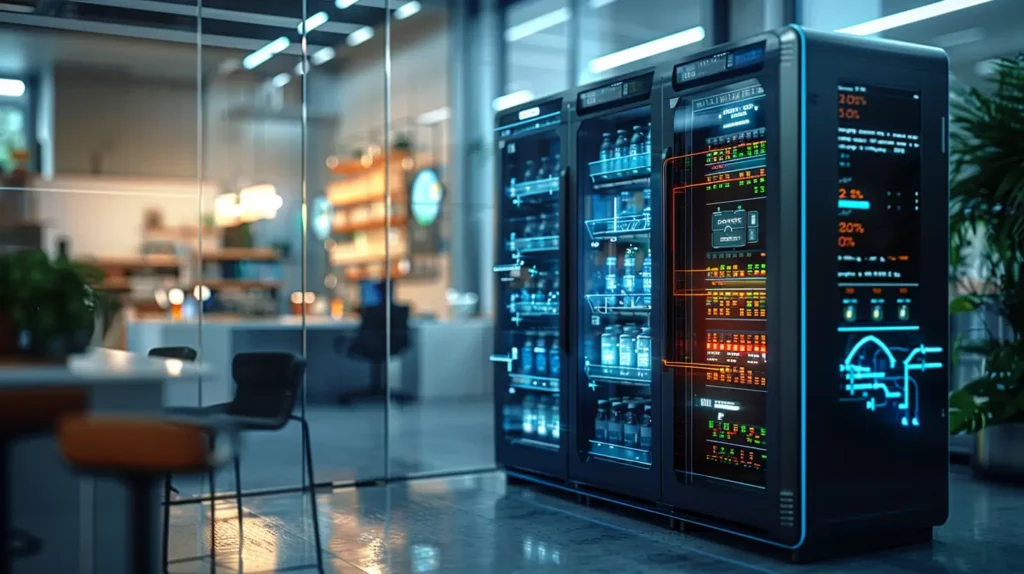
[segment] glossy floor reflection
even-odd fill
[[[1024,489],[976,482],[963,470],[952,477],[951,517],[947,524],[937,530],[934,544],[901,549],[861,557],[799,566],[778,561],[751,549],[700,536],[679,534],[657,523],[596,508],[589,508],[539,489],[507,484],[501,472],[336,491],[319,495],[327,570],[333,572],[399,573],[462,572],[477,574],[530,572],[665,573],[799,572],[804,573],[1000,573],[1020,571],[1020,539],[1024,532]],[[245,501],[243,563],[245,572],[313,572],[314,558],[308,508],[298,494],[251,498]],[[209,565],[201,560],[189,560],[208,544],[208,506],[175,507],[172,523],[172,572],[207,572]],[[224,502],[217,507],[217,542],[219,571],[239,571],[237,521],[233,505]]]

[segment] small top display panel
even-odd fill
[[[676,88],[688,83],[695,82],[727,72],[757,66],[764,62],[765,52],[765,42],[757,44],[723,52],[697,60],[677,65],[674,69],[673,81]]]
[[[649,98],[652,89],[653,79],[653,73],[649,73],[639,77],[620,81],[582,92],[578,96],[577,108],[580,114],[596,109],[619,103]]]
[[[497,126],[496,130],[501,139],[515,136],[551,127],[560,123],[561,117],[561,98],[542,102],[532,106],[500,114],[497,119]]]

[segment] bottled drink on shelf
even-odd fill
[[[613,255],[606,257],[605,262],[606,269],[604,277],[605,283],[604,287],[606,295],[605,302],[605,306],[615,306],[617,299],[618,286],[617,269],[617,257]]]
[[[626,294],[627,298],[632,299],[631,295],[637,291],[636,260],[636,248],[633,246],[629,246],[626,251],[623,257],[622,290]],[[630,306],[629,301],[626,306]]]
[[[555,153],[554,156],[554,160],[551,175],[551,177],[558,177],[561,173],[561,157],[559,153]]]
[[[557,442],[560,438],[560,394],[554,394],[550,412],[549,425],[549,435],[552,441]]]
[[[637,412],[638,404],[635,400],[624,403],[623,428],[623,445],[632,448],[638,448],[640,439],[639,434],[639,415]]]
[[[604,172],[613,170],[612,160],[615,156],[615,146],[612,140],[612,133],[602,133],[602,141],[599,152],[599,158],[602,162],[600,171]]]
[[[553,280],[550,282],[547,300],[556,312],[558,311],[558,306],[560,295],[560,270],[555,269]]]
[[[553,233],[551,218],[548,214],[541,214],[538,219],[537,234],[540,237],[550,237]]]
[[[640,421],[639,436],[639,447],[642,449],[650,450],[652,446],[652,432],[653,428],[652,409],[650,402],[648,402],[643,405],[643,414]]]
[[[529,182],[536,180],[535,162],[532,160],[527,160],[525,163],[525,169],[523,175],[523,182]]]
[[[617,327],[613,325],[609,325],[605,329],[601,337],[600,350],[601,348],[601,366],[617,366],[619,357],[618,346],[618,339],[619,335]]]
[[[514,164],[508,164],[507,168],[507,172],[510,178],[509,185],[514,186],[517,182],[516,174],[516,170],[517,166]]]
[[[549,178],[551,174],[550,167],[550,159],[546,157],[542,157],[540,160],[540,166],[537,172],[536,179],[541,181],[545,180]]]
[[[638,330],[635,326],[631,325],[625,328],[618,338],[618,353],[619,357],[618,362],[620,367],[627,367],[634,368],[637,366],[636,359],[636,342]]]
[[[511,401],[503,406],[503,427],[506,432],[518,432],[522,430],[523,421],[522,418],[522,405]]]
[[[623,444],[623,403],[618,399],[613,399],[608,420],[607,442],[620,445]]]
[[[643,164],[643,159],[641,155],[643,152],[643,147],[644,135],[641,126],[633,126],[633,132],[629,146],[630,167],[639,167]]]
[[[651,154],[651,123],[648,123],[646,127],[644,142],[644,153]],[[648,157],[648,162],[650,159]]]
[[[597,411],[595,419],[595,440],[605,442],[607,442],[608,438],[609,401],[603,399],[598,401]]]
[[[525,438],[533,438],[536,431],[536,423],[537,409],[536,400],[532,393],[528,393],[522,403],[522,433]]]
[[[633,192],[625,190],[620,193],[618,203],[618,213],[622,216],[634,214],[633,205]]]
[[[544,333],[538,333],[536,339],[536,345],[534,348],[534,371],[536,376],[546,376],[548,373],[548,353]]]
[[[533,238],[538,235],[539,219],[537,216],[529,216],[525,218],[525,223],[522,234],[522,238]]]
[[[534,359],[535,333],[531,331],[526,333],[526,338],[520,355],[521,361],[521,372],[525,375],[530,375],[533,373],[534,365]]]
[[[549,396],[545,395],[540,397],[537,404],[536,427],[536,434],[539,439],[544,440],[548,438],[549,434],[549,426],[551,419],[551,400]]]
[[[560,345],[557,333],[552,333],[552,341],[548,355],[548,372],[550,377],[560,377],[560,363],[561,359],[560,354]]]
[[[651,224],[651,189],[646,187],[643,191],[643,213],[645,216],[646,227],[650,228]]]
[[[650,307],[652,303],[652,290],[653,284],[652,280],[651,253],[649,250],[645,255],[641,269],[641,279],[643,294],[643,303],[646,307]]]
[[[617,132],[617,137],[615,143],[615,149],[614,153],[616,158],[614,169],[617,170],[627,169],[629,166],[629,140],[626,129],[619,129]]]
[[[636,367],[639,369],[651,369],[651,329],[648,327],[643,327],[637,337],[636,344]]]

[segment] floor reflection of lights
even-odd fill
[[[243,505],[243,530],[244,542],[241,546],[241,560],[245,571],[271,571],[279,567],[279,533],[285,529],[285,523],[279,519],[266,517],[246,511]],[[216,546],[218,563],[238,567],[240,541],[239,536],[237,507],[233,499],[216,502]],[[204,528],[204,541],[209,545],[209,516],[207,503]]]

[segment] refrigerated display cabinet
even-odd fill
[[[659,284],[662,271],[660,167],[660,92],[652,69],[581,88],[569,106],[571,113],[569,130],[574,164],[571,256],[576,317],[574,333],[575,380],[571,394],[570,425],[574,429],[569,457],[569,476],[573,482],[629,497],[656,501],[660,495],[659,440],[656,423],[661,411],[659,388],[661,359],[660,342],[662,305]]]
[[[779,546],[804,559],[931,539],[931,528],[945,522],[948,496],[947,347],[947,155],[948,62],[942,50],[886,41],[806,31],[793,26],[703,53],[675,66],[665,96],[664,126],[673,151],[664,165],[663,184],[670,220],[665,246],[671,272],[667,276],[666,372],[662,412],[663,504],[684,520]]]
[[[496,401],[496,453],[499,464],[562,479],[566,478],[565,423],[568,419],[566,396],[568,331],[567,316],[567,248],[564,241],[568,168],[562,164],[566,128],[561,98],[555,97],[504,111],[496,116],[499,200],[496,218],[497,241],[494,272],[497,276],[495,347],[491,360],[495,366]]]

